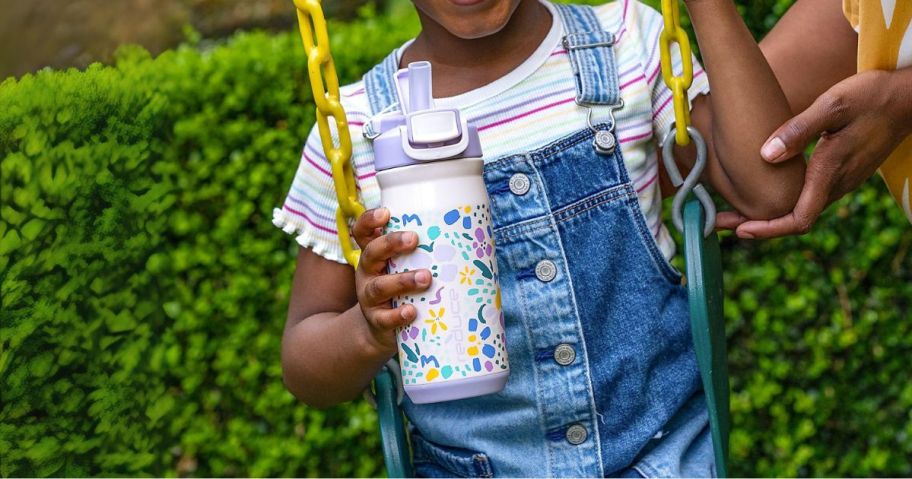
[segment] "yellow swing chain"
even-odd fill
[[[351,160],[352,152],[351,137],[345,113],[340,101],[338,77],[330,50],[330,45],[324,16],[320,0],[294,0],[301,35],[307,56],[308,72],[316,108],[316,118],[324,152],[331,165],[332,176],[339,206],[336,212],[336,226],[344,257],[353,267],[357,267],[360,251],[352,246],[349,227],[349,220],[355,219],[365,211],[365,207],[359,202]],[[338,144],[334,143],[329,124],[330,117],[334,121],[338,137]]]
[[[707,162],[707,151],[705,142],[698,130],[691,126],[688,91],[693,81],[693,67],[691,46],[688,34],[681,26],[678,0],[661,0],[664,27],[660,39],[661,66],[664,81],[672,92],[675,118],[673,133],[670,128],[661,141],[665,168],[673,184],[678,187],[672,206],[672,219],[679,231],[684,231],[683,210],[684,203],[691,194],[695,195],[704,209],[705,220],[703,227],[704,237],[708,236],[714,231],[716,210],[711,197],[699,181]],[[675,161],[673,148],[674,144],[685,146],[695,144],[696,156],[694,164],[686,178],[682,177]],[[682,63],[681,74],[675,75],[672,58],[672,47],[674,43],[678,45]]]
[[[675,116],[675,137],[677,145],[684,146],[689,145],[690,139],[686,128],[690,126],[690,111],[688,101],[688,90],[693,80],[693,67],[691,46],[687,32],[680,25],[680,13],[678,0],[662,0],[661,4],[664,23],[664,27],[660,37],[661,66],[663,78],[666,84],[672,90]],[[678,43],[682,62],[682,75],[674,75],[671,48],[674,43]]]

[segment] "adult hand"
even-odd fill
[[[820,140],[808,162],[804,186],[794,209],[791,213],[777,219],[749,221],[736,212],[720,213],[717,219],[720,228],[734,229],[740,238],[765,238],[808,233],[826,206],[858,187],[871,176],[902,140],[912,132],[912,92],[909,69],[894,71],[867,71],[850,77],[835,85],[822,95],[806,110],[788,121],[772,134],[761,150],[762,158],[771,163],[780,162],[804,151],[809,143],[819,136]]]

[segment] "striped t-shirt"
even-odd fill
[[[563,28],[553,5],[543,2],[551,12],[553,20],[549,33],[534,53],[516,69],[490,84],[454,97],[434,99],[437,106],[459,108],[478,129],[486,161],[539,148],[587,127],[585,110],[575,104],[575,84],[567,51],[562,46]],[[663,21],[657,11],[634,0],[620,0],[595,8],[604,30],[614,33],[617,40],[614,47],[624,108],[616,112],[616,130],[628,173],[638,194],[640,207],[661,251],[669,259],[674,253],[674,243],[661,219],[661,196],[658,183],[657,143],[674,119],[672,95],[662,80],[658,44]],[[274,210],[274,223],[287,232],[296,234],[299,244],[330,260],[345,263],[336,229],[335,212],[337,205],[330,165],[323,152],[317,128],[313,128],[307,140],[299,167],[283,206]],[[362,81],[341,88],[342,104],[346,111],[353,144],[353,164],[362,201],[367,208],[378,207],[380,198],[371,145],[362,135],[362,126],[372,116]],[[706,76],[694,57],[694,82],[689,94],[691,99],[710,90]],[[608,107],[593,107],[592,123],[608,120]],[[409,46],[407,42],[399,50],[400,55]]]

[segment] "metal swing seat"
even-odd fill
[[[707,403],[717,477],[727,477],[730,421],[726,341],[724,327],[721,259],[718,238],[714,231],[715,209],[709,195],[699,182],[706,160],[705,146],[699,133],[690,125],[687,91],[693,79],[690,43],[686,31],[681,28],[678,0],[662,0],[664,27],[660,41],[663,78],[673,93],[676,120],[662,140],[665,168],[678,190],[674,198],[672,212],[675,225],[682,234],[693,342]],[[320,0],[294,0],[301,34],[308,60],[308,71],[317,111],[317,123],[325,153],[332,166],[333,179],[339,207],[335,216],[345,259],[353,266],[357,265],[360,251],[352,249],[347,222],[363,213],[364,209],[357,196],[351,162],[351,138],[344,111],[339,100],[339,84],[329,47],[328,35]],[[412,477],[414,473],[404,414],[399,406],[403,397],[397,365],[392,361],[375,376],[370,397],[376,404],[386,470],[389,477]],[[697,161],[686,178],[681,176],[674,160],[673,145],[688,146],[693,139],[697,149]],[[672,66],[671,47],[674,43],[679,46],[683,72],[676,76]],[[333,118],[338,134],[338,144],[334,143],[329,126],[329,118]]]

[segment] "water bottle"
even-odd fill
[[[422,268],[431,270],[432,282],[427,291],[395,297],[392,305],[414,304],[418,317],[408,326],[397,330],[402,381],[405,392],[414,403],[429,403],[460,399],[498,392],[505,387],[509,370],[489,198],[483,180],[483,161],[477,129],[470,125],[458,109],[435,109],[431,91],[431,64],[417,61],[395,74],[400,112],[382,115],[371,124],[378,122],[373,141],[377,178],[381,191],[381,204],[390,210],[391,219],[385,231],[415,231],[419,236],[418,247],[414,252],[393,258],[388,265],[389,273],[398,273]]]

